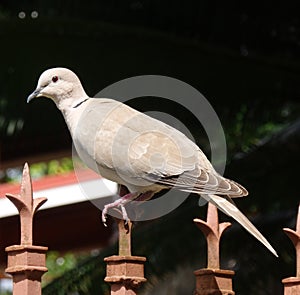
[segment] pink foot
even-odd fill
[[[126,210],[124,206],[129,202],[137,198],[140,195],[137,193],[129,193],[127,194],[113,202],[105,205],[103,210],[102,213],[102,221],[105,226],[107,226],[106,223],[107,218],[106,217],[108,213],[108,210],[111,209],[120,208],[121,210],[122,218],[125,220],[126,224],[129,220]]]

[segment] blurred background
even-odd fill
[[[222,268],[235,270],[234,289],[237,294],[283,294],[281,279],[295,275],[295,254],[291,243],[282,231],[283,227],[295,227],[297,208],[299,202],[298,179],[300,136],[300,27],[299,2],[290,0],[275,4],[271,1],[256,2],[192,0],[180,1],[137,0],[91,1],[10,1],[0,0],[0,181],[2,186],[0,202],[6,192],[15,189],[20,178],[24,162],[28,161],[37,187],[42,190],[54,188],[57,184],[49,183],[49,179],[58,179],[60,187],[76,183],[73,178],[72,143],[65,122],[53,103],[45,99],[26,105],[26,98],[35,89],[39,75],[47,68],[59,66],[70,68],[78,74],[87,93],[92,96],[114,82],[137,75],[164,75],[179,79],[196,88],[208,99],[220,118],[227,139],[228,159],[225,175],[243,184],[250,192],[249,197],[236,201],[238,205],[270,241],[280,255],[278,260],[235,223],[224,235],[221,248]],[[38,213],[36,220],[36,245],[49,245],[48,267],[43,294],[107,294],[108,287],[102,282],[105,275],[104,257],[115,252],[116,233],[113,221],[106,230],[100,222],[100,211],[87,201],[82,200],[68,204],[57,204]],[[206,207],[199,207],[197,198],[191,196],[175,211],[159,219],[134,225],[133,254],[147,257],[146,274],[148,281],[140,294],[192,294],[194,283],[193,271],[206,266],[206,247],[204,237],[192,222],[195,217],[205,218]],[[185,123],[202,149],[209,155],[210,150],[201,128],[187,114],[183,115],[177,110],[169,110],[156,99],[149,97],[132,104],[140,110],[170,111]],[[5,213],[0,205],[0,262],[3,272],[5,264],[4,247],[18,242],[18,219],[16,215]],[[3,282],[1,289],[3,294],[9,294]],[[229,220],[226,216],[220,214],[221,220]],[[61,228],[58,235],[52,228]]]

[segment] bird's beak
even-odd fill
[[[43,87],[40,87],[36,89],[33,93],[29,95],[27,99],[27,103],[28,103],[33,99],[39,96],[41,91],[42,91]]]

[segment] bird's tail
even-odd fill
[[[251,234],[258,240],[277,257],[278,257],[277,253],[276,252],[267,240],[257,229],[248,219],[234,204],[225,198],[215,195],[209,194],[207,195],[202,195],[203,198],[212,203],[219,209],[223,212],[229,216],[233,218],[238,222]]]

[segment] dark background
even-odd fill
[[[49,67],[60,66],[68,67],[78,73],[87,92],[92,96],[104,87],[116,81],[136,75],[151,74],[167,75],[184,81],[195,87],[208,98],[222,120],[228,137],[233,136],[228,145],[234,149],[231,155],[255,141],[253,137],[262,137],[266,131],[256,129],[271,129],[295,118],[298,113],[299,89],[299,19],[297,15],[296,1],[288,1],[281,5],[275,5],[269,0],[257,5],[249,2],[229,1],[222,3],[211,1],[152,1],[91,1],[87,3],[80,1],[0,1],[1,36],[0,109],[1,114],[0,127],[1,137],[6,144],[1,147],[2,161],[19,155],[19,149],[15,150],[14,145],[22,140],[22,155],[26,154],[67,147],[70,141],[61,118],[50,101],[27,106],[25,100],[28,94],[34,90],[40,73]],[[39,17],[32,18],[36,11]],[[22,13],[26,15],[23,19],[19,17]]]
[[[280,232],[283,226],[294,227],[296,208],[299,202],[298,187],[299,143],[300,53],[300,18],[298,1],[285,1],[275,5],[273,1],[252,2],[248,1],[160,1],[156,0],[126,1],[0,1],[0,150],[0,165],[17,159],[20,163],[33,155],[71,149],[71,140],[63,119],[52,102],[45,99],[27,106],[26,97],[35,89],[38,77],[47,68],[57,66],[69,67],[78,74],[88,94],[92,96],[105,87],[119,80],[137,75],[153,74],[171,76],[190,84],[204,94],[219,115],[226,135],[228,148],[228,165],[225,174],[241,182],[250,190],[250,197],[238,202],[238,206],[264,228],[264,233],[281,252],[280,259],[275,262],[264,249],[259,252],[256,241],[241,234],[240,229],[232,230],[225,241],[224,261],[228,261],[235,252],[240,263],[236,270],[235,289],[238,294],[282,294],[281,279],[294,274],[294,253],[290,243]],[[163,260],[161,268],[149,266],[153,274],[162,275],[172,265],[185,263],[194,259],[183,257],[177,235],[171,234],[169,238],[175,250],[172,262],[167,259]],[[158,258],[156,250],[165,258],[164,245],[156,245],[159,250],[151,248],[151,240],[146,238],[139,254]],[[141,110],[153,109],[165,111],[164,105],[148,97],[144,103],[135,104]],[[191,123],[190,128],[203,149],[209,153],[209,149],[197,125]],[[186,206],[196,211],[181,209],[186,219],[199,210],[193,200]],[[180,239],[189,240],[176,215],[177,225],[168,229],[169,233],[180,228]],[[196,253],[196,249],[191,246],[183,253]],[[190,123],[188,115],[181,119]],[[2,180],[6,179],[4,169]]]

